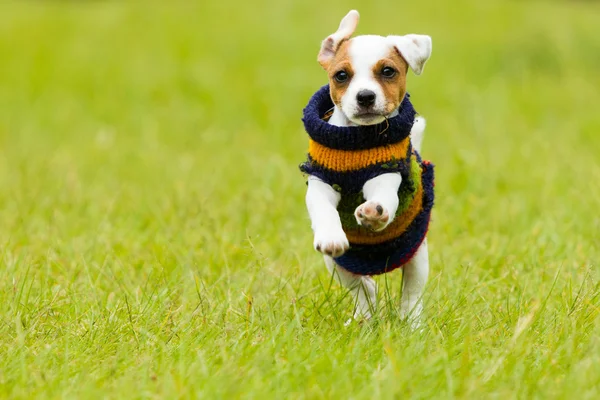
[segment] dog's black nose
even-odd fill
[[[358,104],[364,107],[367,107],[373,105],[375,101],[376,96],[374,92],[370,90],[362,90],[358,92],[357,96],[357,100]]]

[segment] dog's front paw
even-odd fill
[[[349,243],[344,231],[340,228],[335,229],[315,231],[314,248],[318,251],[324,254],[335,258],[341,256],[349,247]]]
[[[380,231],[386,228],[391,221],[391,219],[387,209],[377,202],[373,201],[367,201],[355,209],[355,217],[358,224],[366,228],[376,232]]]

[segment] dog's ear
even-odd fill
[[[412,69],[416,75],[420,75],[422,72],[425,64],[431,55],[432,47],[432,42],[431,37],[426,35],[409,34],[404,36],[388,36],[388,39]]]
[[[341,21],[338,30],[323,40],[317,60],[324,69],[328,69],[329,65],[335,54],[340,44],[345,40],[349,39],[354,32],[358,24],[359,18],[359,13],[355,10],[351,10]]]

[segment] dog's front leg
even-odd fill
[[[354,316],[355,320],[361,318],[369,319],[375,307],[377,286],[371,277],[356,275],[337,265],[333,258],[342,255],[350,246],[343,230],[337,208],[341,195],[330,186],[315,177],[310,176],[308,180],[308,188],[306,196],[306,203],[311,220],[314,233],[314,248],[323,253],[326,265],[330,273],[339,281],[341,285],[349,289],[356,303]]]
[[[363,187],[363,195],[366,201],[356,209],[355,214],[358,223],[375,231],[380,231],[386,228],[395,216],[399,203],[398,192],[402,179],[399,173],[387,173],[367,181]],[[402,318],[409,318],[413,327],[419,326],[422,309],[421,297],[428,278],[429,270],[427,239],[425,239],[413,257],[403,268],[403,283],[401,305],[400,310]]]
[[[308,180],[308,187],[306,195],[306,204],[309,214],[314,234],[314,248],[325,255],[333,257],[341,256],[349,247],[349,243],[343,230],[339,215],[337,211],[337,206],[342,196],[330,186],[316,177],[310,176]]]
[[[355,217],[358,224],[377,232],[383,230],[393,221],[399,204],[398,193],[402,180],[400,173],[385,173],[369,180],[363,185],[363,196],[366,201],[355,209]]]

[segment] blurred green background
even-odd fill
[[[222,2],[204,0],[164,2],[108,1],[9,1],[0,3],[0,265],[5,275],[0,281],[0,397],[50,397],[73,398],[137,397],[330,398],[479,398],[483,397],[562,398],[577,392],[582,398],[596,398],[600,380],[600,343],[598,266],[600,175],[600,3],[589,1],[286,1]],[[414,107],[428,120],[423,154],[436,164],[436,204],[430,234],[431,277],[426,297],[426,328],[415,333],[397,319],[401,272],[381,277],[380,314],[372,324],[342,326],[352,311],[352,301],[340,287],[331,284],[319,255],[312,250],[310,225],[304,205],[304,181],[296,166],[306,157],[307,141],[300,119],[303,106],[327,78],[315,60],[320,43],[352,7],[362,12],[357,34],[427,33],[433,37],[433,54],[422,75],[407,78]]]

